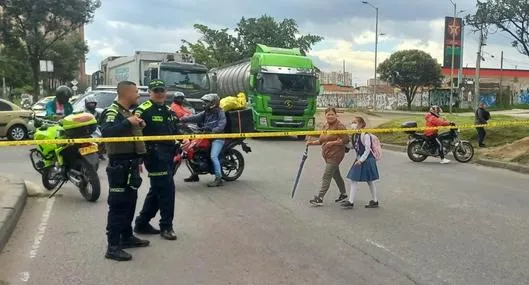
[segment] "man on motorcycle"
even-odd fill
[[[96,119],[98,121],[98,125],[100,122],[100,113],[96,110],[97,102],[97,101],[95,97],[96,96],[90,95],[85,98],[85,112],[92,114]],[[99,146],[99,150],[98,154],[100,159],[105,160],[104,154],[105,152],[105,144],[100,143]]]
[[[47,103],[46,108],[46,117],[53,119],[60,119],[73,113],[73,106],[68,102],[73,93],[69,87],[62,85],[64,86],[59,86],[56,90],[55,95],[55,99]]]
[[[180,119],[184,117],[192,115],[192,112],[187,109],[183,106],[185,100],[185,96],[184,93],[180,92],[176,92],[174,96],[173,102],[171,106],[172,111],[176,113],[177,117]]]
[[[439,106],[434,105],[430,108],[429,112],[425,116],[426,123],[426,127],[435,127],[446,126],[450,125],[450,122],[439,117],[442,110]],[[446,159],[444,155],[443,147],[441,142],[438,138],[438,129],[433,129],[431,130],[425,130],[425,136],[429,139],[431,143],[435,144],[438,148],[439,156],[441,159],[441,164],[445,164],[450,162],[450,160]]]
[[[227,120],[224,111],[219,107],[220,99],[217,94],[210,93],[200,97],[203,102],[204,111],[192,116],[185,117],[179,120],[183,123],[197,123],[205,132],[216,133],[223,133],[226,126]],[[215,176],[215,180],[208,184],[209,187],[217,187],[222,185],[222,180],[221,165],[219,160],[219,156],[225,142],[225,139],[214,139],[212,142],[210,156],[214,168]],[[184,180],[186,182],[198,182],[199,178],[197,174],[193,174]]]

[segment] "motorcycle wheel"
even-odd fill
[[[474,149],[472,145],[468,142],[460,142],[460,143],[453,151],[454,158],[459,162],[464,163],[466,163],[473,159],[474,153]]]
[[[83,159],[78,160],[76,169],[81,172],[83,181],[82,182],[82,187],[79,188],[80,192],[85,199],[90,202],[96,202],[100,196],[100,181],[97,172],[92,165]]]
[[[244,156],[237,150],[233,149],[229,149],[224,153],[224,157],[221,161],[221,166],[222,178],[226,181],[234,181],[238,179],[242,175],[245,165]],[[235,175],[230,175],[233,169],[229,169],[228,166],[236,162]]]
[[[55,189],[61,182],[61,180],[57,179],[52,179],[55,177],[52,177],[53,173],[53,167],[47,167],[43,169],[42,170],[42,183],[45,188],[49,191],[51,191]]]
[[[420,154],[417,153],[417,151],[421,149],[422,145],[421,146],[422,142],[417,141],[413,141],[415,142],[410,143],[407,148],[407,154],[410,160],[411,160],[414,162],[421,162],[425,160],[428,156]]]

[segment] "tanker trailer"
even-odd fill
[[[319,92],[319,83],[315,66],[310,58],[302,55],[299,49],[288,49],[268,47],[259,44],[256,49],[256,53],[249,59],[211,70],[215,92],[222,98],[228,96],[236,96],[240,91],[246,94],[248,102],[253,114],[254,129],[261,132],[272,131],[313,131],[315,126],[316,98]]]

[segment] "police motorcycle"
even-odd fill
[[[183,162],[193,175],[199,175],[214,174],[214,168],[210,158],[211,144],[211,139],[196,139],[192,140],[185,140],[179,143],[179,151],[174,158],[174,174]],[[222,179],[226,181],[235,181],[242,175],[245,165],[244,157],[241,152],[234,148],[239,145],[245,153],[251,152],[251,148],[244,142],[245,138],[236,138],[234,139],[226,139],[224,146],[220,153],[219,158],[221,166]],[[180,134],[206,134],[206,132],[195,124],[180,124],[178,129]]]
[[[441,133],[437,136],[443,147],[444,156],[452,151],[454,157],[458,162],[465,163],[469,162],[474,157],[474,149],[470,142],[460,139],[459,134],[459,130],[454,122],[450,122],[451,127],[448,132]],[[427,159],[427,157],[439,157],[438,148],[439,150],[437,143],[428,138],[424,134],[413,131],[404,131],[408,134],[407,149],[407,154],[410,160],[414,162],[421,162]],[[402,124],[401,128],[417,128],[417,122],[411,121]]]
[[[100,180],[97,171],[99,166],[98,147],[97,143],[67,143],[63,144],[47,143],[37,143],[37,147],[30,150],[30,157],[33,168],[42,176],[42,184],[48,191],[53,191],[49,196],[49,198],[53,197],[61,188],[65,183],[69,181],[77,187],[82,195],[87,201],[94,202],[98,200],[101,191]],[[97,122],[94,116],[89,113],[79,113],[67,116],[57,122],[35,117],[33,114],[32,118],[37,128],[33,136],[36,141],[42,140],[65,139],[90,138],[97,127]]]

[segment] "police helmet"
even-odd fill
[[[218,95],[214,93],[210,93],[201,97],[201,100],[204,101],[204,108],[207,109],[212,109],[219,106],[220,100],[220,99]]]
[[[97,101],[94,95],[90,95],[86,97],[85,102],[85,108],[89,109],[90,110],[95,110],[95,109],[97,105]]]
[[[442,114],[442,109],[438,106],[437,105],[433,105],[432,107],[431,105],[429,112],[430,110],[430,113],[434,114],[438,116],[439,116],[441,112]]]
[[[67,86],[63,85],[61,86],[60,86],[56,89],[55,94],[57,101],[58,101],[63,104],[67,102],[73,94],[72,90]]]

